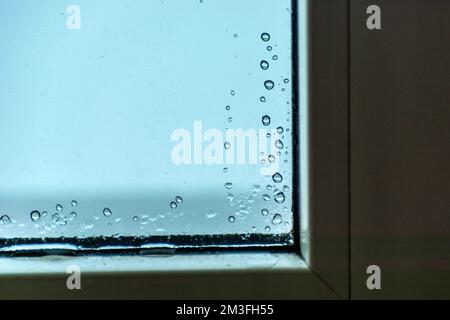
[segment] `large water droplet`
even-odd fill
[[[278,139],[278,140],[275,141],[275,147],[280,150],[284,148],[284,145],[282,141]]]
[[[284,203],[285,199],[285,196],[283,192],[280,192],[276,194],[275,197],[276,198],[274,198],[277,203]]]
[[[178,204],[182,204],[184,200],[182,197],[178,196],[175,198],[175,199]]]
[[[272,180],[276,183],[281,183],[283,180],[283,178],[281,174],[277,173],[275,173],[272,178],[274,179]]]
[[[104,216],[107,217],[111,217],[112,215],[112,211],[108,208],[104,208],[103,213]]]
[[[264,117],[263,115],[262,122],[264,126],[269,126],[271,122],[271,118],[267,115],[265,115]]]
[[[265,42],[268,42],[270,39],[270,34],[266,33],[262,33],[261,35],[261,39]]]
[[[264,82],[264,85],[267,90],[272,90],[274,87],[274,82],[270,80],[268,80]]]
[[[270,65],[269,64],[266,60],[262,60],[260,63],[260,65],[263,71],[264,70],[268,70]]]
[[[4,215],[0,217],[0,225],[6,225],[11,223],[11,220],[9,216],[8,215]]]
[[[37,222],[41,217],[41,213],[39,211],[35,210],[36,211],[32,211],[30,214],[30,217],[33,222]]]
[[[273,218],[272,220],[272,224],[274,225],[278,225],[282,223],[282,216],[280,214],[276,214]]]

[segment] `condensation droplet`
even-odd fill
[[[280,126],[280,127],[277,128],[277,132],[278,134],[282,134],[284,132],[284,128]]]
[[[230,223],[234,223],[236,219],[234,216],[230,216],[228,219],[228,220]]]
[[[181,196],[177,196],[175,199],[175,200],[178,204],[182,204],[184,200]]]
[[[275,173],[272,177],[273,181],[276,183],[281,183],[283,180],[283,178],[281,174],[279,173]]]
[[[224,147],[227,151],[228,150],[231,148],[231,143],[229,142],[225,142]]]
[[[263,209],[262,208],[261,213],[263,216],[266,216],[270,213],[269,212],[267,209]]]
[[[233,90],[231,90],[230,93],[232,96],[235,96],[236,92]]]
[[[280,150],[284,148],[284,145],[282,141],[278,139],[278,140],[275,141],[275,144],[276,148]]]
[[[30,217],[33,222],[37,222],[41,217],[41,213],[39,211],[35,210],[36,211],[32,211],[30,214]]]
[[[134,216],[133,219],[133,221],[137,222],[139,219],[137,216]]]
[[[270,66],[268,62],[266,60],[262,60],[260,63],[260,66],[262,70],[268,70]]]
[[[63,206],[61,204],[57,204],[56,206],[56,210],[60,212],[63,211]]]
[[[271,230],[272,229],[268,226],[266,226],[265,229],[266,232],[270,232]]]
[[[270,155],[269,154],[268,159],[270,163],[274,163],[275,161],[275,156],[274,155]]]
[[[77,207],[78,204],[76,200],[72,200],[71,203],[72,207]]]
[[[177,203],[173,201],[173,202],[170,203],[170,205],[171,209],[175,209],[179,206],[178,205]]]
[[[113,216],[112,215],[112,211],[108,208],[104,208],[103,213],[104,216],[107,217]]]
[[[263,115],[262,122],[264,126],[269,126],[271,122],[271,118],[267,115],[265,115],[264,117]]]
[[[280,192],[276,194],[274,200],[275,198],[275,202],[282,204],[280,203],[284,203],[285,199],[285,196],[283,192]]]
[[[232,117],[228,117],[228,119],[227,119],[229,123],[232,123],[233,119]]]
[[[285,84],[289,83],[289,79],[287,78],[285,78],[284,81]]]
[[[232,183],[228,182],[229,183],[225,183],[225,185],[224,185],[226,189],[232,189],[233,185]]]
[[[283,188],[284,193],[285,192],[288,192],[290,190],[289,186],[285,185]]]
[[[278,60],[278,56],[276,55],[275,55],[271,58],[275,61]]]
[[[268,194],[264,194],[262,197],[264,201],[270,201],[270,196]]]
[[[264,85],[267,90],[272,90],[274,87],[274,82],[270,80],[268,80],[264,82]]]
[[[267,102],[266,101],[266,99],[263,95],[261,98],[260,96],[260,101],[263,103]]]
[[[224,168],[223,169],[223,173],[228,173],[229,169],[226,167]]]
[[[282,216],[280,214],[276,214],[273,218],[272,220],[272,224],[274,225],[278,225],[282,223]]]
[[[226,106],[225,110],[226,109],[228,111],[230,111],[231,107],[230,106]]]
[[[272,51],[272,47],[271,46],[267,46],[267,50],[270,51]]]
[[[9,216],[8,215],[4,215],[0,217],[0,225],[6,225],[11,223],[11,220]]]
[[[270,34],[266,33],[262,33],[261,35],[261,39],[265,42],[268,42],[270,39]]]

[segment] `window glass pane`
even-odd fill
[[[1,246],[45,241],[98,246],[135,239],[137,244],[168,243],[193,246],[212,245],[292,245],[292,179],[291,0],[198,0],[134,1],[78,0],[69,8],[61,2],[28,0],[12,1],[0,0],[0,235]]]

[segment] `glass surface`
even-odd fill
[[[293,245],[293,215],[292,210],[293,160],[292,155],[291,0],[234,0],[134,1],[78,0],[72,6],[60,1],[0,0],[0,247],[7,251],[15,244],[54,242],[97,248],[108,245],[155,246],[159,245],[200,246]],[[244,132],[243,141],[235,137]]]

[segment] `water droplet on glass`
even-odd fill
[[[43,211],[41,215],[42,217],[46,217],[48,213],[47,211]]]
[[[287,78],[285,78],[284,81],[285,84],[289,83],[289,79]]]
[[[268,226],[266,226],[265,229],[266,232],[270,232],[271,230],[272,229]]]
[[[277,132],[278,134],[282,134],[284,132],[284,128],[280,126],[280,127],[277,128]]]
[[[134,220],[135,222],[139,220],[140,219],[136,216],[134,216],[133,218],[133,222]]]
[[[0,217],[0,225],[6,225],[11,223],[11,220],[9,216],[8,215],[4,215]]]
[[[232,183],[228,182],[229,183],[225,183],[225,188],[228,189],[232,189],[233,185]]]
[[[261,213],[263,216],[266,216],[270,213],[269,212],[267,209],[263,209],[262,208]]]
[[[276,148],[280,150],[284,148],[284,145],[282,141],[278,139],[278,140],[275,141],[275,144]]]
[[[266,101],[266,99],[263,95],[261,98],[260,96],[260,101],[263,103],[267,102]]]
[[[227,151],[228,150],[231,148],[231,143],[229,142],[225,142],[224,147]]]
[[[230,223],[234,223],[236,219],[234,216],[230,216],[228,219],[228,220]]]
[[[283,180],[283,178],[281,174],[277,173],[275,173],[272,178],[275,183],[281,183]]]
[[[103,213],[104,216],[107,217],[113,216],[112,215],[112,211],[108,208],[104,208]]]
[[[271,186],[270,184],[266,186],[266,190],[270,191],[271,189],[272,191],[272,184]]]
[[[272,51],[272,47],[271,46],[267,46],[267,50],[270,51]]]
[[[226,109],[228,111],[230,111],[231,107],[230,106],[226,106],[225,110]]]
[[[280,192],[276,194],[274,200],[275,198],[275,202],[282,204],[280,203],[284,203],[285,199],[285,196],[283,192]]]
[[[61,211],[63,210],[63,206],[61,204],[57,204],[56,206],[56,210],[60,212]]]
[[[232,35],[235,37],[233,38],[238,38],[239,35],[237,34]]]
[[[233,90],[231,90],[230,93],[232,96],[236,96],[235,95],[236,92]]]
[[[37,222],[41,217],[41,213],[39,211],[35,210],[36,211],[31,212],[30,217],[33,222]]]
[[[278,60],[278,56],[276,55],[275,55],[271,58],[275,61]]]
[[[229,169],[226,167],[224,168],[223,169],[223,173],[228,173]]]
[[[178,205],[177,203],[173,201],[173,202],[170,203],[170,205],[171,209],[175,209],[179,206]]]
[[[289,186],[285,185],[283,188],[284,193],[285,192],[288,192],[290,190]]]
[[[270,34],[266,33],[262,33],[261,35],[261,39],[265,42],[268,42],[270,39]]]
[[[72,218],[76,218],[77,217],[77,213],[76,212],[72,212],[71,214]]]
[[[274,87],[274,82],[270,80],[268,80],[264,82],[264,85],[267,90],[272,90]]]
[[[262,60],[260,63],[260,68],[261,66],[262,70],[268,70],[269,66],[270,67],[269,63],[265,60]]]
[[[274,155],[270,155],[269,154],[268,159],[270,163],[274,163],[275,161],[275,156]]]
[[[271,118],[267,115],[265,115],[264,117],[263,115],[262,122],[264,126],[269,126],[271,122]]]
[[[227,119],[229,123],[232,123],[233,119],[234,118],[230,117]]]
[[[178,204],[182,204],[184,200],[182,197],[178,196],[175,198],[175,200]]]
[[[71,203],[72,207],[77,207],[78,204],[76,200],[72,200]]]
[[[270,201],[270,196],[268,194],[264,194],[262,197],[264,201]]]
[[[282,223],[282,216],[280,214],[276,214],[273,218],[272,220],[272,224],[274,225],[278,225]]]

